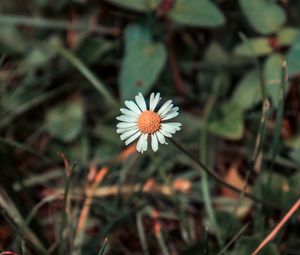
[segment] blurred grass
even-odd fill
[[[9,250],[21,254],[185,254],[250,254],[286,211],[299,197],[300,118],[299,89],[300,66],[298,53],[300,20],[297,11],[300,7],[298,1],[251,1],[260,12],[250,13],[243,7],[247,1],[129,1],[107,0],[103,1],[31,0],[25,2],[14,0],[0,3],[0,22],[2,29],[0,38],[0,165],[2,172],[0,179],[0,253]],[[164,100],[171,99],[181,108],[178,119],[183,125],[182,131],[175,135],[174,141],[185,149],[195,161],[171,144],[162,145],[157,153],[149,152],[137,156],[134,145],[125,148],[116,133],[116,117],[124,95],[132,100],[138,91],[144,91],[148,101],[149,92],[160,92]],[[293,217],[277,238],[269,244],[260,254],[295,254],[299,249],[299,218]],[[97,172],[91,169],[109,169],[101,183],[96,181]],[[200,15],[203,10],[211,10],[206,17]],[[72,162],[77,162],[76,170],[70,170]],[[84,218],[84,226],[79,232],[80,220]],[[199,166],[213,174],[199,171]],[[66,175],[66,170],[72,173],[72,179]],[[273,14],[280,13],[282,19]],[[59,152],[66,156],[59,157]]]

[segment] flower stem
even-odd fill
[[[187,156],[195,162],[206,174],[225,187],[239,194],[243,193],[243,195],[248,198],[258,203],[263,204],[270,207],[277,208],[279,206],[272,203],[261,200],[263,199],[258,198],[250,193],[246,192],[244,192],[238,188],[224,181],[215,173],[193,155],[185,149],[173,139],[169,138],[172,143],[181,151]]]

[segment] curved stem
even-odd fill
[[[215,173],[211,170],[203,163],[190,153],[174,140],[170,138],[169,138],[172,143],[181,151],[185,154],[196,163],[197,163],[200,167],[207,175],[211,177],[225,187],[239,194],[243,193],[243,195],[248,198],[254,201],[267,206],[275,208],[278,208],[278,205],[272,204],[274,203],[266,202],[264,201],[259,198],[258,198],[250,193],[246,192],[244,192],[238,188],[224,181]]]

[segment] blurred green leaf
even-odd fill
[[[205,52],[204,60],[208,62],[207,63],[211,64],[217,67],[227,65],[229,61],[229,57],[228,53],[224,50],[220,44],[216,42],[212,42],[208,47]]]
[[[193,26],[208,27],[215,27],[220,26],[225,24],[225,17],[215,4],[208,0],[188,0],[190,1],[182,0],[176,0],[173,8],[169,11],[168,15],[172,20],[181,24]]]
[[[294,42],[296,38],[299,33],[299,29],[298,28],[290,27],[285,27],[278,31],[277,36],[278,44],[281,46],[289,46]]]
[[[282,64],[281,64],[284,57],[282,55],[278,54],[274,54],[270,56],[269,56],[266,61],[264,65],[264,76],[265,76],[268,94],[271,98],[273,104],[275,108],[277,108],[279,104],[280,100],[280,92],[279,94],[281,87],[281,76]],[[289,88],[287,85],[286,89],[286,93],[287,92]]]
[[[253,57],[253,54],[258,57],[267,55],[271,53],[272,52],[272,48],[270,44],[269,39],[264,37],[258,37],[247,40],[247,42],[243,42],[237,45],[234,49],[234,54],[239,56],[246,57]],[[254,54],[253,52],[254,50]]]
[[[262,100],[259,75],[257,70],[252,70],[246,74],[238,84],[235,90],[231,99],[231,101],[235,103],[237,105],[243,110],[247,110],[251,108]]]
[[[289,76],[293,76],[299,74],[300,72],[300,35],[299,33],[287,55],[288,74]]]
[[[239,240],[238,240],[234,249],[231,255],[235,255],[250,254],[254,251],[261,242],[261,239],[253,237],[244,237]],[[262,255],[279,255],[279,253],[275,245],[271,243],[270,243],[266,245],[259,254]]]
[[[289,179],[284,176],[276,173],[264,172],[259,177],[253,187],[253,191],[255,195],[262,198],[266,201],[276,201],[276,204],[285,208],[289,208],[293,204],[297,198],[299,192],[291,189],[289,185]]]
[[[105,0],[107,1],[114,4],[118,5],[118,6],[132,10],[144,12],[152,10],[156,8],[160,2],[160,0],[125,0],[127,1],[121,0]]]
[[[300,163],[300,148],[292,150],[289,154],[290,158],[291,158],[298,163]]]
[[[6,25],[1,27],[0,40],[0,53],[22,53],[25,49],[27,45],[26,46],[26,41],[22,34],[21,34],[20,30],[13,26]]]
[[[209,121],[208,127],[209,131],[224,138],[236,140],[241,138],[244,130],[243,115],[242,109],[239,108],[238,105],[231,103],[224,103],[220,108],[220,114],[217,114],[217,116],[213,116]]]
[[[81,41],[79,46],[76,51],[76,55],[86,63],[91,64],[92,64],[98,61],[104,55],[108,53],[113,49],[114,49],[116,44],[111,42],[111,41],[98,37],[88,37]]]
[[[285,139],[285,144],[286,146],[291,148],[293,149],[297,149],[299,148],[300,150],[300,135],[298,135],[300,134],[296,135],[286,140]]]
[[[145,27],[137,25],[131,25],[126,28],[125,35],[126,50],[125,51],[125,57],[123,58],[121,72],[119,77],[120,91],[123,99],[131,99],[139,92],[146,94],[157,79],[165,63],[167,55],[164,45],[160,43],[152,43],[150,31]]]
[[[284,24],[286,20],[286,16],[284,11],[275,1],[263,0],[239,0],[240,5],[242,10],[248,21],[254,30],[263,34],[268,34],[272,33],[276,31]]]
[[[233,236],[242,228],[241,223],[240,223],[238,218],[233,214],[230,212],[222,210],[217,210],[216,213],[218,223],[220,227],[220,231],[223,239],[229,236]]]
[[[45,126],[47,130],[52,136],[57,138],[65,142],[69,142],[73,140],[78,136],[82,129],[84,119],[84,115],[83,104],[77,100],[73,102],[68,102],[54,107],[47,112]]]
[[[47,62],[51,60],[56,54],[55,52],[47,50],[46,48],[36,47],[35,47],[31,49],[33,50],[28,51],[28,52],[24,58],[23,63],[22,64],[26,67],[28,64],[30,68],[32,68],[44,66],[48,63]]]

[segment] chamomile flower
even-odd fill
[[[149,109],[142,94],[140,93],[135,97],[135,101],[124,101],[128,109],[124,108],[120,109],[122,115],[115,118],[120,121],[117,125],[117,132],[120,136],[121,140],[125,140],[125,145],[127,145],[138,139],[136,150],[142,153],[148,149],[148,141],[151,142],[152,151],[158,151],[158,143],[167,144],[165,137],[171,137],[175,132],[180,130],[181,123],[175,122],[164,122],[175,117],[180,113],[178,113],[179,107],[173,107],[172,100],[166,101],[156,112],[155,110],[160,100],[160,93],[155,94],[151,94],[150,98]]]

